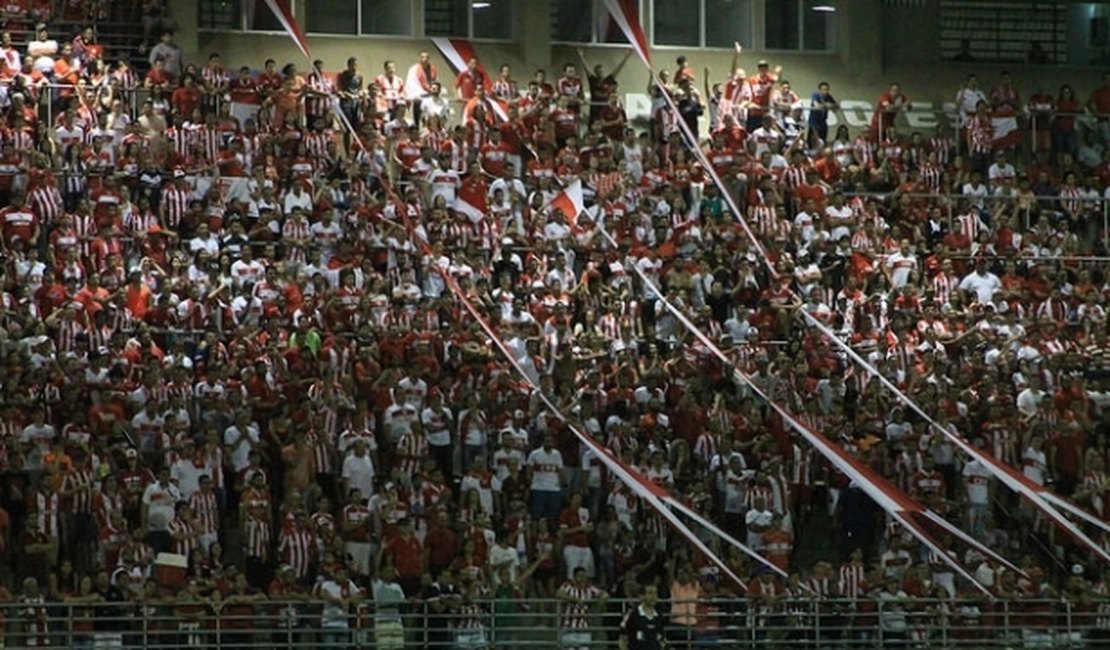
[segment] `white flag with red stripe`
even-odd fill
[[[456,211],[466,215],[469,220],[474,223],[480,222],[485,216],[484,206],[475,205],[461,196],[457,198],[454,207]]]
[[[298,48],[310,63],[313,59],[304,35],[297,22],[287,0],[265,0],[266,4],[274,14],[285,30],[291,36]]]
[[[585,209],[581,180],[576,179],[549,203],[549,207],[553,209],[559,208],[571,223],[575,222],[579,216]]]

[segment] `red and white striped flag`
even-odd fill
[[[285,30],[291,36],[298,48],[311,64],[313,58],[311,54],[305,37],[296,20],[287,0],[265,0],[266,4],[274,14]]]

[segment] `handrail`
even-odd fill
[[[193,600],[150,600],[127,603],[82,602],[6,603],[0,606],[0,639],[15,647],[46,645],[82,648],[117,640],[129,647],[163,647],[167,644],[253,648],[301,648],[314,642],[397,648],[476,647],[550,648],[574,635],[593,647],[615,648],[622,614],[638,604],[633,601],[601,598],[571,605],[555,600],[501,598],[466,601],[457,594],[434,601],[412,600],[377,611],[372,600],[357,600],[342,608],[311,597],[301,600],[236,600],[222,604]],[[1073,598],[929,599],[886,594],[858,599],[823,599],[785,594],[772,598],[711,597],[701,599],[693,617],[682,625],[671,621],[668,630],[676,641],[714,641],[718,644],[771,642],[803,638],[819,647],[836,643],[904,639],[951,648],[980,648],[993,642],[1012,644],[1035,638],[1071,647],[1110,633],[1110,600]],[[657,607],[665,614],[674,604],[664,600]],[[466,639],[476,644],[460,646]]]

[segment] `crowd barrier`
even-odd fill
[[[230,600],[226,602],[150,600],[137,605],[78,602],[0,604],[0,639],[7,647],[130,648],[247,648],[289,649],[314,647],[433,648],[566,648],[569,635],[579,635],[573,647],[616,648],[622,614],[637,603],[612,599],[592,602],[585,617],[568,617],[567,604],[556,600],[516,599],[463,601],[459,596],[430,601],[414,601],[376,612],[371,600],[354,601],[347,610],[311,597],[301,600]],[[1083,596],[1076,599],[964,600],[909,599],[900,601],[779,599],[774,605],[727,597],[699,602],[694,617],[671,622],[667,629],[674,648],[752,648],[777,647],[808,648],[1101,648],[1110,645],[1110,601]],[[665,611],[672,604],[662,601],[659,607]]]

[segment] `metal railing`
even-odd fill
[[[621,616],[636,603],[612,599],[591,601],[573,616],[563,601],[512,598],[465,601],[462,596],[450,596],[431,601],[411,601],[376,612],[372,600],[355,600],[345,607],[310,599],[287,601],[233,598],[222,603],[210,600],[148,600],[122,604],[97,602],[8,603],[0,606],[0,640],[6,647],[249,648],[293,649],[317,646],[395,648],[543,648],[566,647],[617,648]],[[700,601],[690,616],[672,616],[667,630],[673,647],[755,648],[780,643],[805,648],[825,648],[919,647],[940,648],[1098,648],[1110,643],[1110,600],[1075,599],[957,600],[868,598],[853,600],[794,598],[784,595],[770,599],[711,598]],[[673,606],[664,600],[658,607],[665,612]]]

